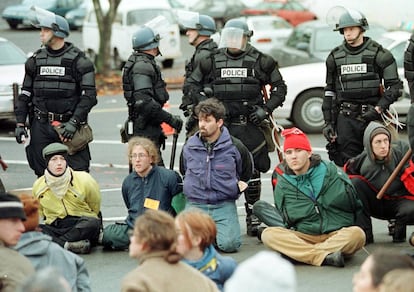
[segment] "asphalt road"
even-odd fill
[[[102,199],[102,210],[105,224],[125,218],[126,212],[120,193],[120,187],[124,177],[128,174],[126,151],[126,146],[120,142],[119,129],[126,118],[127,114],[124,98],[120,95],[113,96],[98,96],[98,104],[90,113],[90,123],[94,131],[94,140],[91,144],[92,161],[91,173],[96,179],[101,187]],[[300,264],[295,266],[298,284],[298,291],[350,291],[352,286],[352,275],[356,272],[368,253],[378,248],[386,248],[398,251],[412,248],[407,243],[393,244],[386,232],[386,221],[374,220],[374,227],[375,243],[358,252],[351,260],[347,261],[345,268],[323,267],[314,267]],[[105,252],[98,246],[90,255],[84,255],[91,278],[93,291],[111,292],[119,291],[121,278],[136,266],[136,261],[129,258],[127,252]],[[16,144],[14,136],[14,124],[10,122],[1,122],[0,127],[0,153],[9,165],[9,169],[5,172],[0,172],[0,176],[8,190],[30,191],[31,186],[36,178],[27,164],[23,145]],[[12,40],[28,52],[38,47],[38,31],[28,30],[11,31],[0,22],[0,34]],[[266,248],[255,238],[244,236],[241,251],[230,255],[240,262]],[[321,154],[324,159],[328,158],[324,148],[325,142],[322,135],[309,135],[314,151]],[[262,199],[272,203],[270,172],[262,175],[263,188],[262,193]],[[180,90],[170,90],[170,111],[175,114],[181,114],[177,108],[181,97]],[[162,74],[170,76],[182,76],[184,60],[177,62],[173,69],[165,70]],[[245,234],[245,214],[243,209],[244,199],[237,201],[240,222]],[[163,154],[166,165],[169,165],[171,150],[171,137]],[[76,44],[80,36],[80,32],[73,32],[71,37]],[[184,136],[180,135],[177,152],[181,152]],[[277,162],[276,153],[271,153],[272,161],[272,168]],[[291,126],[287,121],[278,121],[285,127]],[[401,138],[407,139],[406,133],[402,132]],[[413,227],[409,227],[407,234],[413,232]]]

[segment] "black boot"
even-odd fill
[[[345,266],[344,262],[344,258],[341,252],[339,251],[337,251],[333,253],[327,255],[322,264],[322,265],[326,265],[338,267],[343,267]]]
[[[393,237],[395,230],[396,219],[391,219],[387,221],[389,222],[388,225],[388,233],[391,237],[392,235]]]
[[[396,222],[393,237],[393,241],[394,243],[398,243],[405,242],[406,238],[406,225]]]
[[[250,205],[246,202],[245,204],[246,214],[246,230],[247,235],[252,236],[257,236],[258,232],[258,228],[261,223],[259,219],[253,214],[252,210],[252,206]]]

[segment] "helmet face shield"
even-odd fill
[[[158,43],[161,38],[165,37],[171,24],[170,23],[167,19],[167,18],[161,15],[160,15],[151,20],[143,25],[151,29],[154,34],[156,39],[153,40],[157,42]]]
[[[36,7],[37,6],[32,6],[29,13],[29,17],[28,17],[32,25],[37,28],[45,27],[51,29],[53,29],[53,24],[56,25],[56,19],[55,14],[42,8]]]
[[[247,36],[245,36],[243,29],[231,27],[227,28],[223,28],[221,32],[219,47],[220,48],[229,48],[236,49],[244,51],[246,49],[247,41]]]
[[[180,10],[181,11],[177,11],[177,17],[180,24],[186,29],[197,29],[197,24],[198,26],[200,22],[199,19],[199,13],[190,11]]]

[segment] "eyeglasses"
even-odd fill
[[[138,159],[147,158],[148,156],[148,154],[140,153],[136,154],[133,154],[128,157],[132,160],[132,159],[136,159],[140,158]]]

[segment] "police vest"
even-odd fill
[[[199,55],[208,57],[208,56],[212,55],[216,52],[217,48],[217,44],[211,39],[204,42],[203,42],[198,46],[197,46],[195,51],[190,61],[186,64],[185,69],[185,78],[188,78],[192,73],[194,69],[197,64],[195,64],[195,57]]]
[[[161,76],[161,72],[154,60],[150,59],[147,55],[142,53],[134,52],[128,59],[123,69],[123,84],[124,96],[127,102],[134,103],[133,96],[134,89],[132,80],[131,71],[135,63],[140,62],[149,62],[154,69],[155,75],[156,76],[155,80],[152,80],[154,93],[154,99],[163,106],[168,100],[169,96],[166,90],[166,84],[163,80]]]
[[[335,60],[337,73],[338,77],[336,83],[337,92],[339,101],[354,101],[360,103],[373,103],[377,102],[380,95],[379,91],[380,89],[381,80],[375,63],[377,54],[380,47],[370,40],[357,52],[353,53],[349,51],[342,45],[338,47],[332,52]]]
[[[77,84],[76,60],[82,53],[80,50],[72,46],[71,46],[60,55],[50,55],[46,49],[42,49],[35,53],[36,74],[34,78],[33,85],[34,96],[33,101],[41,110],[63,113],[74,110],[80,98],[80,93]]]
[[[260,52],[251,47],[247,52],[236,58],[231,57],[226,54],[225,50],[219,50],[217,54],[214,57],[214,77],[213,86],[214,96],[225,103],[239,103],[253,105],[262,100],[261,91],[261,85],[260,80],[256,77],[258,72],[255,72],[255,66],[260,56]]]
[[[408,81],[413,81],[414,79],[414,34],[412,34],[407,48],[404,54],[404,64],[405,76]]]

